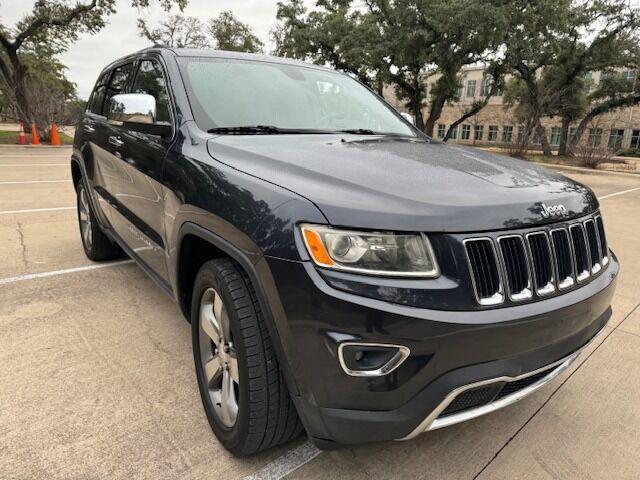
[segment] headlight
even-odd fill
[[[424,234],[398,234],[382,232],[363,232],[342,230],[320,225],[301,224],[300,228],[308,251],[315,264],[319,266],[332,269],[377,275],[396,276],[436,277],[440,274],[430,242]]]

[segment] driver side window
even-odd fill
[[[142,93],[152,95],[156,100],[156,122],[171,123],[169,96],[166,83],[161,66],[156,62],[152,60],[144,60],[140,62],[131,93]]]

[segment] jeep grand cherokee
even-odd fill
[[[97,262],[128,253],[178,304],[191,325],[196,377],[207,418],[218,439],[234,454],[247,455],[292,439],[304,431],[320,447],[407,438],[499,409],[535,391],[563,371],[607,322],[619,266],[608,246],[597,199],[587,187],[532,164],[470,148],[440,143],[425,136],[370,90],[348,76],[314,65],[258,55],[154,47],[115,61],[101,72],[76,135],[71,166],[77,194],[80,231],[86,255]]]

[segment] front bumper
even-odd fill
[[[619,269],[617,259],[612,255],[606,270],[584,287],[546,300],[517,306],[479,311],[451,311],[416,308],[354,295],[329,286],[309,262],[297,262],[268,258],[269,269],[273,277],[283,314],[278,328],[290,373],[299,393],[292,398],[311,438],[323,447],[335,445],[410,438],[421,432],[465,420],[507,405],[539,388],[564,369],[587,343],[605,326],[611,315],[611,302]],[[348,376],[341,368],[337,353],[339,344],[346,341],[404,345],[410,349],[410,357],[390,374],[373,378]],[[541,370],[548,372],[527,388],[481,405],[475,411],[467,410],[443,417],[441,413],[458,395],[472,388],[524,378]]]

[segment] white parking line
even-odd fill
[[[79,272],[122,265],[131,263],[134,261],[129,259],[115,262],[96,264],[73,268],[53,271],[10,277],[4,278],[0,278],[0,285],[9,284],[33,279],[50,277]]]
[[[71,180],[70,179],[67,179],[63,180],[45,180],[23,181],[10,181],[0,182],[0,185],[8,185],[29,184],[52,183],[67,183],[67,182],[71,184]]]
[[[31,213],[42,212],[54,211],[69,210],[74,210],[78,207],[73,206],[71,207],[58,207],[48,208],[34,209],[14,210],[0,211],[0,215],[9,214]]]
[[[640,187],[635,187],[637,188],[634,188],[622,191],[609,194],[602,196],[597,199],[601,200],[629,193],[640,190]]]
[[[0,164],[0,167],[30,167],[49,166],[69,166],[69,163],[34,163],[36,164],[30,163],[32,164]]]
[[[309,441],[305,441],[304,443],[290,450],[258,471],[244,478],[244,480],[279,480],[317,457],[322,452]]]

